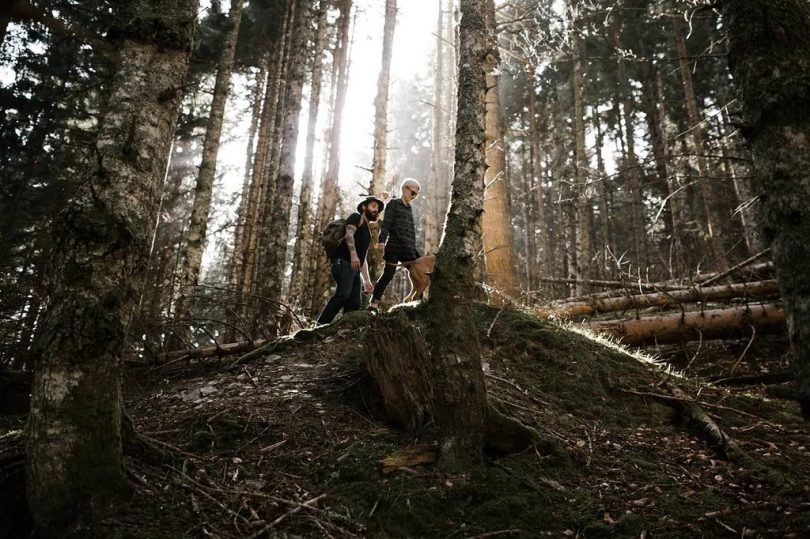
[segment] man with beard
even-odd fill
[[[337,286],[335,292],[317,319],[318,324],[329,324],[342,308],[344,313],[357,310],[362,306],[361,295],[361,284],[366,293],[370,293],[373,289],[373,285],[370,279],[366,262],[366,254],[368,250],[371,238],[368,223],[377,220],[379,213],[383,207],[383,202],[371,195],[357,205],[357,212],[350,215],[346,220],[346,234],[331,259],[331,272]]]

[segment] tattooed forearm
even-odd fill
[[[352,258],[356,258],[357,254],[355,244],[355,238],[354,236],[357,229],[354,225],[346,225],[346,232],[345,241],[350,254]]]

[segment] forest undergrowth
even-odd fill
[[[306,330],[247,357],[130,368],[125,374],[126,407],[138,432],[163,453],[164,461],[128,457],[128,475],[134,488],[132,496],[100,522],[84,523],[75,536],[122,537],[763,537],[804,537],[810,527],[810,434],[795,402],[765,397],[761,386],[721,387],[704,382],[712,373],[723,374],[739,359],[739,345],[713,349],[709,365],[688,365],[703,378],[679,376],[660,362],[514,310],[479,306],[476,311],[489,399],[501,411],[538,430],[542,441],[519,455],[489,455],[485,465],[461,475],[445,475],[434,466],[438,434],[429,426],[418,435],[405,434],[368,415],[372,405],[357,398],[353,389],[364,377],[363,329],[375,323],[374,315],[356,312],[326,329]],[[4,467],[1,537],[27,536],[21,467]],[[739,449],[731,454],[707,439],[704,428],[687,418],[685,405],[698,405]],[[0,455],[12,454],[23,442],[24,415],[9,415],[0,422]],[[736,373],[763,368],[754,349]],[[771,338],[766,351],[774,364],[784,360],[775,350],[781,343]]]

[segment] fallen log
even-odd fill
[[[172,351],[158,355],[156,363],[163,363],[179,359],[189,360],[194,359],[200,359],[212,357],[222,357],[230,355],[246,353],[267,344],[266,338],[253,341],[248,341],[229,343],[207,347]]]
[[[730,338],[738,336],[750,335],[752,327],[758,334],[785,331],[785,314],[781,307],[774,304],[759,304],[743,307],[690,312],[628,320],[614,320],[586,323],[582,325],[596,332],[611,335],[624,344],[634,346],[640,346],[661,343],[668,343],[704,339]]]
[[[551,307],[535,309],[535,313],[542,318],[548,318],[553,316],[561,318],[569,318],[605,312],[613,312],[655,306],[664,306],[676,304],[723,300],[735,298],[760,299],[778,295],[779,291],[777,280],[755,282],[716,286],[706,288],[696,287],[688,289],[637,295],[571,302]]]
[[[588,286],[618,289],[624,289],[661,290],[682,290],[686,286],[666,283],[651,283],[641,282],[634,280],[619,281],[601,280],[581,280],[573,278],[554,278],[548,277],[539,279],[540,282],[555,284],[569,284],[574,285],[579,284]]]

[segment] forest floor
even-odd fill
[[[702,343],[699,349],[674,347],[658,350],[693,377],[666,372],[663,364],[515,311],[480,307],[477,312],[489,398],[501,411],[538,430],[543,441],[523,453],[507,456],[489,455],[485,464],[462,475],[446,475],[429,462],[435,456],[436,432],[428,428],[419,436],[408,435],[370,417],[362,402],[348,397],[363,373],[362,328],[373,314],[357,313],[353,324],[337,324],[331,332],[306,332],[239,365],[234,359],[195,361],[129,369],[124,376],[128,410],[138,430],[175,457],[162,465],[126,460],[135,492],[120,510],[94,526],[99,537],[435,537],[450,538],[535,537],[808,537],[810,526],[810,425],[803,422],[794,401],[766,397],[760,385],[721,387],[705,382],[710,377],[734,376],[784,370],[789,360],[785,337],[773,336],[753,342]],[[678,413],[680,404],[666,389],[675,385],[685,392],[737,443],[747,457],[730,459],[705,439],[702,431]],[[21,439],[24,416],[6,416],[0,422],[0,451]],[[413,458],[383,471],[382,460],[398,451],[416,446]],[[17,527],[0,525],[0,536],[25,532],[24,511],[16,512]]]

